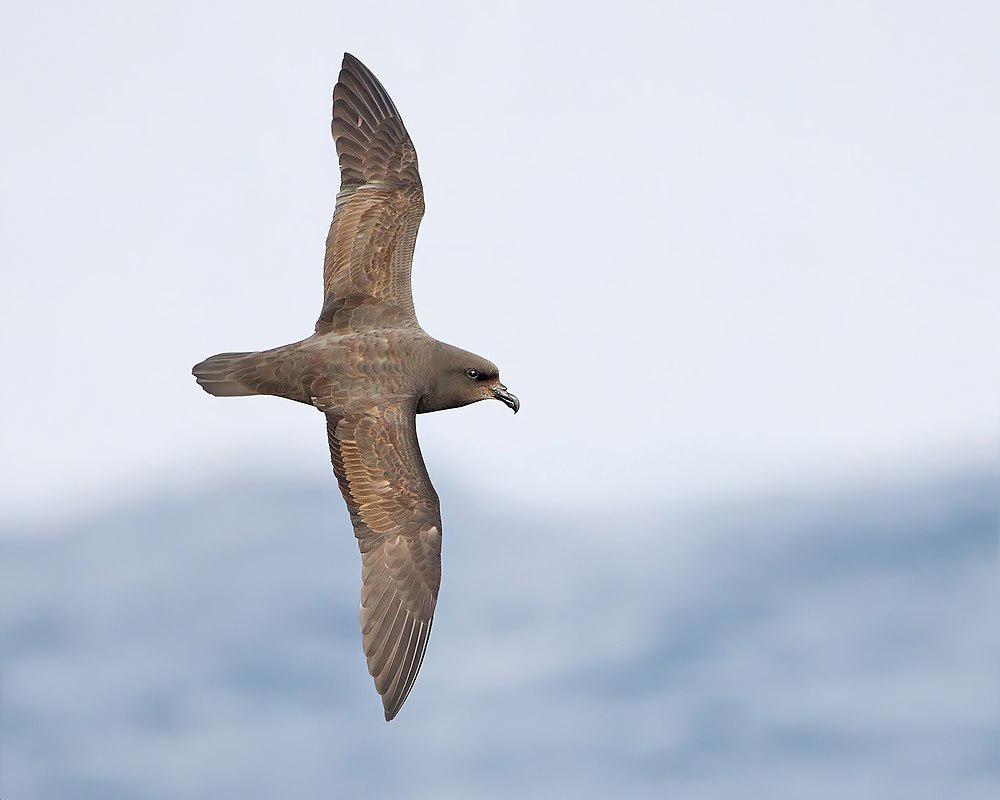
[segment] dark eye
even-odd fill
[[[471,368],[466,371],[466,373],[470,379],[478,379],[479,375],[480,375],[479,371],[473,368]]]

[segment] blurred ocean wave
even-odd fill
[[[51,530],[0,536],[0,660],[0,790],[4,798],[302,798],[403,796],[421,798],[591,797],[780,798],[986,798],[998,789],[996,657],[997,478],[991,470],[973,469],[901,485],[766,498],[683,512],[637,508],[526,514],[471,495],[453,481],[439,481],[445,513],[444,582],[432,642],[415,689],[396,722],[386,726],[361,655],[357,622],[359,558],[336,485],[237,481],[197,493],[150,499]]]

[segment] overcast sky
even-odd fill
[[[18,518],[59,514],[166,483],[207,480],[226,471],[270,469],[313,475],[329,469],[322,419],[304,407],[271,398],[220,400],[203,394],[188,373],[192,364],[218,351],[268,348],[309,335],[320,306],[323,247],[339,179],[329,128],[330,96],[344,50],[354,52],[377,73],[398,105],[418,150],[427,204],[415,258],[414,289],[419,318],[429,333],[493,359],[524,405],[516,419],[497,402],[419,419],[421,442],[432,474],[457,473],[510,503],[674,501],[932,465],[942,459],[995,458],[997,438],[1000,173],[1000,7],[995,3],[574,3],[472,4],[6,3],[0,12],[2,334],[5,372],[0,419],[0,509]]]

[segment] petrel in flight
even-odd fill
[[[394,718],[412,688],[426,650],[440,584],[442,528],[438,498],[427,472],[416,437],[415,415],[497,398],[517,413],[520,401],[500,382],[498,368],[489,360],[432,338],[418,325],[413,306],[410,275],[416,237],[425,208],[415,149],[394,104],[376,77],[356,58],[346,53],[333,95],[332,132],[340,162],[341,185],[326,245],[323,305],[313,334],[302,341],[262,352],[226,353],[211,357],[192,368],[199,385],[214,396],[273,395],[311,405],[325,415],[332,462],[362,554],[361,626],[364,652],[388,721]]]

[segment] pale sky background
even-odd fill
[[[0,513],[4,519],[37,519],[67,514],[157,487],[264,469],[314,476],[329,468],[322,419],[302,406],[270,398],[219,400],[202,393],[188,373],[192,364],[218,351],[268,348],[307,336],[319,311],[323,246],[339,180],[329,128],[330,96],[345,49],[367,62],[395,99],[418,150],[427,203],[413,268],[418,315],[429,333],[493,359],[524,405],[516,419],[498,402],[419,418],[422,447],[433,475],[455,474],[511,504],[683,502],[834,478],[860,481],[955,460],[996,458],[1000,279],[1000,5],[993,3],[377,3],[5,3],[0,11],[0,252],[4,264],[0,308],[5,377],[0,410]]]

